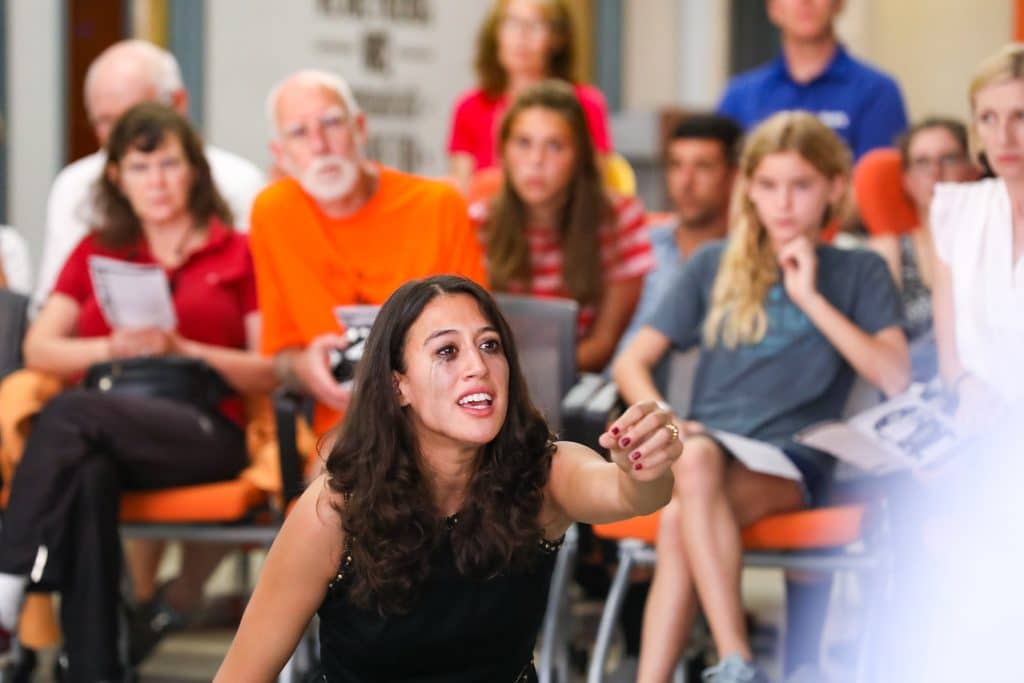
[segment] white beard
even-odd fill
[[[358,162],[336,155],[315,158],[301,175],[296,176],[303,189],[315,199],[319,201],[332,201],[347,196],[354,188],[359,178],[360,172],[360,167]],[[336,177],[330,178],[323,176],[321,172],[328,169],[336,171]]]

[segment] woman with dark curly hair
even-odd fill
[[[652,401],[631,407],[599,439],[610,450],[612,463],[576,443],[556,442],[528,396],[511,332],[490,296],[475,283],[455,276],[439,276],[404,284],[382,307],[358,369],[351,407],[327,463],[327,474],[307,488],[278,536],[217,681],[271,681],[282,667],[315,612],[319,614],[323,664],[327,681],[535,681],[531,655],[544,610],[554,554],[566,529],[575,521],[606,522],[651,512],[668,502],[672,485],[670,467],[683,450],[669,415]]]

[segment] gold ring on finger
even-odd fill
[[[672,439],[677,440],[679,439],[680,433],[678,427],[674,424],[670,422],[663,426],[670,432]]]

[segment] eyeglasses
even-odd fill
[[[921,156],[910,159],[909,164],[910,170],[915,173],[926,173],[935,170],[942,172],[958,170],[967,162],[967,158],[965,154],[961,153],[950,153],[936,157],[931,157]]]
[[[282,138],[289,142],[306,143],[312,139],[314,135],[321,134],[325,136],[335,136],[344,131],[350,119],[347,113],[340,109],[333,109],[326,112],[313,122],[298,122],[285,128],[281,132]]]
[[[517,33],[521,33],[532,37],[547,34],[551,28],[550,22],[545,20],[533,19],[527,19],[510,15],[506,15],[501,18],[498,27],[500,32]]]

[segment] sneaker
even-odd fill
[[[746,661],[739,654],[731,654],[714,666],[706,669],[702,672],[701,678],[704,683],[768,683],[767,677],[751,663]]]

